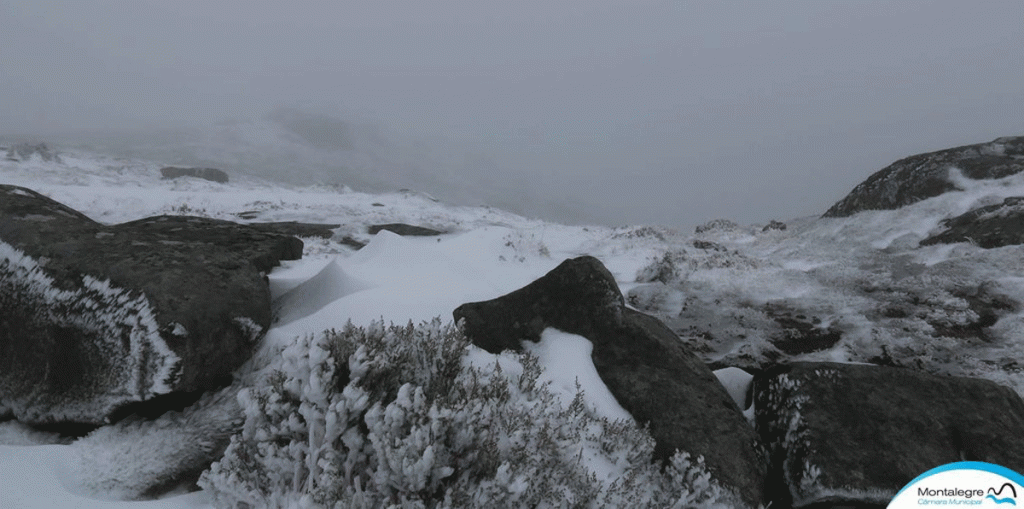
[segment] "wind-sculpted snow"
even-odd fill
[[[95,422],[125,403],[144,400],[170,391],[178,376],[180,360],[161,338],[153,310],[144,295],[114,287],[108,282],[85,275],[79,288],[60,288],[44,272],[38,262],[6,243],[0,241],[0,304],[10,315],[6,324],[5,364],[0,371],[3,399],[0,403],[10,409],[18,419],[28,422]],[[13,344],[23,337],[28,337],[27,330],[48,338],[54,343],[40,348],[26,348]]]

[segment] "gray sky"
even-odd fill
[[[896,159],[915,153],[1024,133],[1024,1],[683,1],[275,1],[90,1],[0,0],[0,133],[38,133],[81,128],[134,128],[212,124],[226,118],[258,118],[279,103],[352,112],[398,131],[458,139],[534,183],[538,196],[577,203],[580,222],[691,224],[722,216],[753,223],[820,213],[873,172]]]

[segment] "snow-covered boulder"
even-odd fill
[[[970,242],[986,249],[1012,245],[1024,244],[1024,197],[1008,197],[1001,203],[978,208],[943,222],[945,231],[931,236],[921,241],[921,245],[945,244],[961,242]]]
[[[228,174],[221,170],[213,168],[174,167],[165,167],[160,170],[163,179],[174,179],[182,177],[194,177],[220,183],[226,183],[230,180]]]
[[[0,415],[11,414],[23,422],[100,424],[126,411],[125,406],[167,394],[191,393],[222,385],[251,354],[252,347],[271,321],[270,295],[265,275],[279,260],[301,258],[302,242],[293,237],[267,233],[231,222],[193,217],[159,216],[113,226],[103,225],[68,207],[28,189],[0,185],[0,340]],[[175,405],[174,398],[161,398]]]
[[[1018,443],[1024,432],[1024,403],[1015,391],[988,380],[938,376],[907,369],[876,366],[829,363],[796,363],[774,367],[754,379],[757,430],[770,449],[772,467],[766,492],[773,506],[794,507],[838,505],[883,506],[905,485],[925,471],[943,464],[964,460],[996,463],[1016,471],[1024,471],[1024,451]]]
[[[916,155],[902,159],[879,171],[857,186],[844,198],[835,204],[825,213],[823,217],[846,217],[864,210],[893,210],[956,189],[956,183],[949,178],[951,168],[956,168],[968,179],[996,179],[1019,173],[1024,170],[1024,137],[1003,137],[987,143],[976,144]]]
[[[585,337],[593,343],[592,359],[599,375],[619,404],[640,423],[648,423],[655,442],[655,457],[667,461],[677,450],[701,457],[716,481],[737,492],[746,503],[756,507],[761,498],[765,467],[759,455],[756,436],[730,395],[710,370],[694,355],[685,349],[678,337],[656,318],[628,308],[613,276],[598,259],[587,256],[565,261],[549,273],[525,287],[493,300],[461,305],[454,313],[456,321],[464,320],[465,334],[477,345],[493,353],[508,349],[518,351],[522,339],[538,341],[545,328],[549,327]]]

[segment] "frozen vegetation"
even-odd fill
[[[893,211],[863,212],[847,218],[789,219],[786,230],[718,221],[695,233],[662,227],[563,226],[484,207],[452,207],[412,192],[364,194],[341,187],[298,187],[233,174],[229,185],[193,179],[160,180],[157,163],[66,151],[56,160],[0,161],[0,183],[29,187],[107,224],[162,214],[186,214],[233,220],[290,221],[342,224],[334,239],[305,238],[305,256],[268,274],[278,317],[253,359],[236,375],[236,385],[190,409],[152,421],[102,428],[76,441],[28,429],[13,422],[0,422],[0,507],[164,507],[733,507],[733,499],[702,469],[701,460],[681,452],[663,472],[651,464],[652,438],[619,407],[593,371],[586,339],[550,330],[524,354],[491,355],[469,344],[451,321],[451,311],[461,303],[494,298],[529,283],[569,257],[590,254],[602,260],[616,278],[630,306],[662,318],[699,355],[714,366],[754,369],[783,360],[814,360],[911,366],[927,372],[985,377],[1023,394],[1024,276],[1019,245],[988,250],[969,244],[920,246],[918,242],[941,229],[941,221],[1024,192],[1024,174],[981,182],[950,174],[957,190]],[[182,446],[232,426],[223,409],[240,403],[245,420],[225,455],[199,478],[200,492],[175,491],[160,500],[124,502],[111,499],[137,496],[138,477],[168,475],[162,464],[183,453]],[[397,221],[451,232],[437,237],[407,238],[384,231],[371,237],[366,226]],[[748,375],[731,368],[718,373],[740,407],[746,409]],[[369,244],[358,252],[338,241],[345,235]]]

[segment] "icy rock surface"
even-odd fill
[[[264,274],[281,260],[301,257],[302,242],[295,238],[265,233],[226,221],[192,217],[155,217],[107,227],[72,209],[25,188],[0,185],[0,313],[0,404],[25,423],[70,422],[102,425],[119,407],[167,393],[200,391],[219,385],[250,355],[255,341],[270,324],[270,296]]]
[[[771,463],[767,494],[772,503],[784,507],[826,503],[884,504],[915,477],[937,465],[966,460],[995,463],[1017,471],[1024,471],[1024,453],[1017,444],[1024,431],[1024,403],[1013,390],[982,379],[937,376],[908,369],[835,363],[796,363],[771,369],[755,378],[754,383],[757,431],[770,449]]]
[[[946,230],[921,241],[921,245],[947,244],[961,242],[969,242],[983,248],[993,248],[1024,244],[1024,197],[1007,197],[1002,203],[980,207],[942,223]]]
[[[912,156],[900,160],[874,174],[853,189],[850,194],[835,204],[825,213],[825,217],[845,217],[864,210],[889,210],[898,208],[957,189],[956,182],[948,177],[951,168],[956,168],[966,177],[972,179],[996,179],[1019,173],[1024,169],[1024,137],[1003,137],[991,142],[965,146]]]

